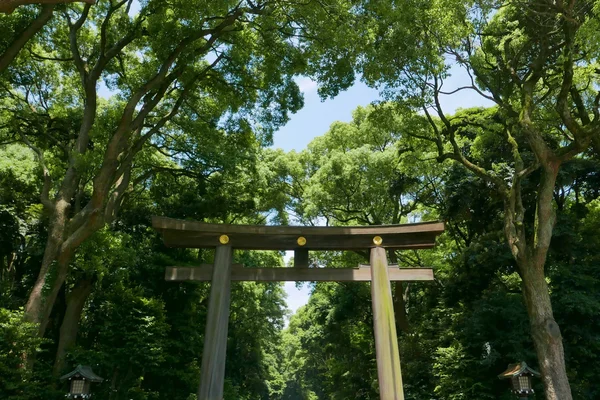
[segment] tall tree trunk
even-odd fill
[[[545,278],[543,265],[537,265],[532,261],[526,265],[520,266],[523,282],[523,292],[530,323],[531,331],[546,392],[546,400],[572,400],[570,387],[566,372],[566,366],[564,356],[564,349],[560,329],[554,318],[551,303],[548,286]]]
[[[63,368],[65,359],[66,352],[75,344],[78,332],[79,324],[84,306],[92,290],[93,282],[93,278],[87,278],[79,281],[67,296],[67,302],[65,314],[60,328],[58,345],[53,370],[55,376],[59,375]]]
[[[41,267],[38,276],[30,294],[25,309],[25,320],[38,324],[38,333],[41,338],[44,335],[55,300],[66,278],[70,259],[70,254],[61,251],[61,247],[64,241],[63,237],[67,220],[66,213],[68,206],[65,202],[58,201],[55,208],[49,228],[49,232]],[[51,270],[54,265],[55,271]]]
[[[401,281],[395,281],[394,284],[394,307],[396,319],[396,325],[397,329],[404,332],[408,332],[410,330],[410,326],[406,310],[406,303],[404,297],[405,294],[403,282]]]
[[[505,234],[512,252],[517,263],[522,281],[522,289],[530,323],[531,334],[535,347],[545,389],[545,396],[547,400],[573,400],[567,375],[562,336],[558,325],[554,318],[548,285],[545,276],[545,265],[556,218],[553,202],[553,194],[560,163],[551,159],[543,162],[537,196],[535,218],[532,235],[527,240],[523,224],[511,223],[516,229],[506,229]],[[524,221],[525,210],[522,206],[522,201],[520,197],[520,187],[516,187],[515,208],[509,207],[505,209],[505,217],[512,218],[511,213],[516,216],[518,221]]]

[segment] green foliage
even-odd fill
[[[536,2],[460,1],[456,0],[284,2],[229,1],[101,1],[90,7],[80,3],[57,5],[52,19],[25,46],[0,80],[0,397],[23,400],[63,398],[64,391],[51,373],[68,308],[82,282],[90,285],[74,326],[63,328],[76,338],[66,350],[63,373],[78,364],[89,364],[106,382],[93,388],[97,397],[112,400],[196,399],[209,291],[209,284],[164,282],[164,267],[212,262],[211,250],[166,249],[150,226],[150,215],[223,223],[387,224],[444,219],[447,229],[434,250],[390,253],[403,266],[434,266],[436,282],[406,284],[394,297],[407,311],[408,328],[398,335],[406,399],[512,399],[497,375],[510,363],[522,360],[537,368],[517,265],[504,240],[506,198],[494,186],[518,187],[525,211],[521,223],[528,238],[533,234],[542,167],[521,174],[519,163],[535,166],[542,154],[532,145],[541,141],[562,160],[552,198],[558,218],[545,267],[556,318],[561,328],[574,399],[599,399],[600,349],[600,252],[600,167],[592,148],[598,139],[598,1],[576,1],[573,10]],[[369,284],[315,283],[309,303],[283,326],[287,311],[282,284],[234,283],[227,351],[225,399],[379,399],[376,371]],[[305,73],[318,81],[321,98],[331,97],[353,84],[357,74],[394,101],[356,108],[350,122],[336,122],[301,153],[268,149],[273,133],[303,106],[303,98],[293,78]],[[37,326],[24,321],[22,309],[36,280],[50,232],[58,226],[60,252],[69,256],[67,276],[51,313],[44,340],[36,335]],[[494,107],[459,109],[450,116],[439,101],[454,89],[442,86],[461,67],[472,80],[463,88],[494,102]],[[2,55],[39,12],[39,6],[21,6],[9,15],[0,15]],[[355,266],[369,258],[366,252],[311,252],[313,267]],[[234,261],[252,267],[282,267],[281,253],[236,251]],[[51,263],[44,294],[58,275],[57,262]],[[64,252],[62,246],[74,237],[78,244]],[[34,368],[24,368],[24,355],[35,361]]]
[[[432,195],[423,181],[433,178],[432,164],[419,162],[409,151],[411,147],[410,138],[405,132],[417,128],[418,119],[404,119],[390,104],[355,109],[350,123],[334,122],[326,134],[313,140],[305,151],[286,154],[269,153],[265,161],[280,182],[270,183],[276,186],[278,195],[285,202],[295,218],[306,223],[314,223],[323,218],[328,225],[360,225],[395,224],[408,221],[408,215],[414,212],[413,218],[430,219],[425,210],[416,211],[420,204],[419,200]]]
[[[23,310],[13,311],[0,307],[0,397],[21,400],[51,398],[57,394],[49,385],[49,376],[37,376],[32,371],[22,368],[25,361],[22,356],[25,352],[32,357],[40,356],[41,347],[47,340],[40,338],[35,334],[37,327],[33,324],[23,321]]]
[[[395,111],[381,108],[365,113],[359,108],[352,123],[335,123],[325,136],[315,139],[303,155],[304,172],[291,172],[299,157],[291,152],[287,168],[283,168],[292,198],[296,188],[303,188],[294,207],[310,218],[329,217],[332,223],[370,223],[364,215],[376,215],[376,210],[390,211],[396,202],[410,210],[409,214],[446,219],[447,233],[441,237],[435,250],[397,253],[401,264],[434,266],[437,284],[409,284],[405,298],[410,330],[399,335],[405,395],[407,399],[487,399],[512,399],[505,382],[498,380],[496,375],[517,359],[536,366],[536,359],[515,262],[504,241],[502,200],[486,182],[456,165],[445,168],[417,161],[427,158],[431,150],[403,135],[389,138],[390,158],[386,163],[372,162],[384,154],[369,139],[368,133],[399,132],[419,127],[418,117],[394,117]],[[282,398],[378,398],[368,284],[316,284],[308,304],[293,317],[284,335],[282,366],[286,383]],[[576,160],[566,165],[556,195],[559,210],[556,237],[552,243],[548,274],[558,323],[562,325],[571,384],[576,398],[593,399],[598,387],[590,381],[582,360],[589,366],[595,362],[598,351],[591,343],[597,343],[595,319],[590,316],[597,311],[596,273],[584,266],[596,259],[597,243],[581,240],[596,231],[597,191],[591,190],[587,182],[594,179],[597,164],[591,160]],[[462,110],[449,118],[459,127],[462,152],[478,163],[494,170],[502,180],[510,177],[510,149],[502,139],[497,108]],[[317,265],[333,267],[364,262],[364,254],[322,253],[311,260]],[[527,182],[523,191],[526,203],[531,201],[534,186]],[[535,390],[544,393],[538,380]],[[410,153],[402,150],[412,145]],[[469,120],[473,125],[460,125]]]

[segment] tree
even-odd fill
[[[418,215],[419,197],[428,197],[428,191],[427,178],[417,173],[426,173],[428,163],[417,164],[409,151],[410,145],[401,143],[403,132],[406,128],[398,115],[391,113],[390,118],[395,122],[387,121],[385,128],[374,116],[373,107],[358,108],[354,111],[352,123],[335,122],[326,134],[311,141],[306,152],[305,175],[309,177],[304,185],[302,206],[303,218],[310,220],[324,219],[328,225],[369,225],[398,224]],[[394,303],[397,328],[406,332],[409,328],[406,312],[405,301],[410,285],[394,281]],[[390,250],[389,256],[392,263],[397,264],[399,259],[414,266],[402,253]],[[418,219],[427,219],[426,213],[420,213]],[[369,256],[364,253],[365,259]]]
[[[340,399],[356,397],[366,399],[374,399],[379,397],[377,390],[377,373],[374,350],[374,339],[372,333],[372,318],[369,299],[369,285],[362,283],[317,283],[308,304],[300,309],[292,318],[288,330],[284,334],[285,354],[291,358],[284,362],[286,386],[281,399]],[[355,254],[337,261],[356,261],[360,258]]]
[[[600,113],[598,109],[597,76],[595,69],[598,47],[589,34],[598,24],[593,1],[556,2],[540,1],[530,2],[399,2],[365,2],[355,9],[358,18],[363,20],[372,40],[356,63],[368,83],[382,86],[385,93],[406,108],[421,111],[429,126],[412,132],[413,136],[432,143],[440,161],[453,160],[489,183],[503,199],[505,237],[519,268],[534,341],[548,399],[572,399],[566,372],[562,335],[554,317],[544,270],[555,223],[553,195],[560,166],[597,146],[600,135]],[[451,117],[443,111],[440,98],[467,89],[498,106],[491,120],[460,114]],[[477,141],[489,123],[500,123],[501,129],[492,130],[509,149],[511,158],[500,164],[477,165],[469,156],[468,147]],[[469,82],[458,88],[445,89],[443,85],[450,72],[451,63],[463,68]],[[527,204],[522,189],[525,182],[536,180],[535,201]]]
[[[60,375],[69,366],[83,362],[90,364],[109,381],[98,392],[114,399],[157,397],[162,398],[186,398],[196,390],[209,289],[209,284],[164,282],[164,268],[168,265],[196,265],[200,262],[211,262],[212,253],[208,250],[166,249],[150,226],[150,215],[165,215],[219,222],[263,223],[268,201],[260,200],[260,178],[252,164],[257,146],[240,146],[237,154],[232,143],[226,144],[226,160],[209,153],[222,151],[223,142],[216,140],[213,146],[207,145],[202,148],[212,166],[206,169],[200,164],[190,165],[184,174],[169,170],[161,171],[147,184],[147,190],[131,198],[110,228],[103,228],[81,245],[70,266],[71,271],[66,281],[66,297],[60,296],[48,329],[50,338],[58,333],[54,373]],[[232,324],[228,352],[230,356],[226,373],[228,398],[268,398],[270,391],[267,383],[275,374],[268,361],[276,345],[284,311],[283,294],[280,284],[240,284],[233,285]],[[276,265],[282,263],[280,254],[236,252],[235,261],[252,266]],[[90,289],[81,296],[84,288]]]
[[[158,170],[178,168],[177,164],[196,159],[194,152],[202,146],[188,130],[212,132],[216,137],[229,135],[243,142],[254,133],[267,144],[274,129],[286,121],[288,112],[297,110],[302,104],[300,93],[292,78],[306,63],[302,56],[302,38],[319,34],[318,20],[324,15],[321,6],[272,3],[234,2],[173,6],[160,1],[146,2],[135,16],[129,16],[131,3],[105,1],[92,7],[75,5],[65,8],[59,19],[52,20],[51,26],[27,45],[43,56],[21,60],[10,79],[12,86],[3,100],[3,136],[26,143],[37,154],[43,173],[42,203],[49,218],[48,239],[38,278],[25,308],[28,320],[39,324],[40,334],[44,333],[57,295],[68,273],[70,263],[78,247],[95,232],[114,220],[126,198]],[[115,93],[110,103],[98,98],[98,87],[101,82]],[[172,147],[187,142],[189,147],[182,153],[170,153]],[[202,11],[191,16],[190,7]],[[155,158],[162,151],[167,159]]]
[[[313,140],[305,151],[284,155],[274,151],[274,158],[269,159],[271,170],[281,175],[281,180],[272,180],[281,193],[287,193],[289,197],[288,205],[296,219],[307,224],[358,225],[396,224],[407,221],[410,216],[426,219],[435,217],[428,209],[423,208],[423,201],[431,196],[428,179],[435,179],[431,166],[435,163],[417,162],[418,156],[408,150],[407,142],[401,140],[407,127],[402,124],[401,117],[390,110],[388,125],[383,128],[374,107],[357,108],[350,123],[335,122],[324,135]],[[308,305],[292,318],[288,332],[284,333],[284,351],[294,359],[282,361],[286,385],[282,398],[378,398],[369,286],[365,284],[350,284],[316,284]],[[314,264],[331,268],[364,263],[368,255],[363,252],[328,252],[312,254]],[[395,283],[395,307],[397,322],[403,330],[408,331],[410,312],[407,316],[405,301],[419,296],[419,285],[405,286]],[[393,263],[400,259],[402,265],[420,265],[427,262],[418,255],[401,252],[389,252]],[[415,349],[412,331],[401,336],[401,345]],[[408,359],[403,368],[416,360]],[[423,314],[415,314],[414,320],[421,318]]]
[[[511,398],[507,386],[496,378],[497,373],[516,360],[536,361],[532,338],[527,335],[530,329],[516,262],[504,240],[503,198],[489,184],[456,163],[435,168],[436,149],[421,139],[405,136],[406,132],[418,133],[428,126],[425,117],[394,119],[394,108],[372,110],[368,120],[355,119],[352,123],[335,123],[326,135],[313,141],[309,148],[322,150],[303,181],[304,174],[287,172],[288,182],[301,182],[304,190],[299,197],[299,209],[320,212],[316,204],[322,204],[327,212],[339,208],[339,215],[350,215],[342,211],[350,204],[359,210],[380,205],[369,202],[360,203],[361,197],[345,196],[344,192],[370,181],[376,187],[391,186],[397,176],[404,174],[418,178],[419,195],[416,211],[429,217],[445,219],[447,228],[435,249],[416,254],[399,252],[406,263],[435,266],[436,283],[412,286],[406,299],[411,332],[399,336],[406,399],[414,399]],[[285,335],[285,351],[295,357],[282,364],[287,377],[285,396],[307,398],[314,392],[318,398],[346,398],[358,392],[363,397],[376,396],[375,387],[364,375],[374,367],[368,289],[357,284],[316,284],[309,304],[293,318]],[[596,321],[589,316],[597,310],[599,290],[593,289],[597,274],[586,266],[595,259],[594,241],[581,240],[580,234],[589,236],[595,219],[597,160],[577,159],[563,166],[555,193],[559,223],[549,251],[547,274],[558,323],[565,327],[565,346],[573,395],[577,398],[593,399],[598,387],[587,378],[593,373],[582,364],[593,365],[598,353],[595,346]],[[453,117],[478,121],[487,129],[462,128],[458,133],[463,143],[471,143],[463,149],[472,162],[502,171],[504,160],[510,160],[511,152],[499,132],[503,128],[494,118],[496,108],[464,110]],[[364,138],[371,132],[399,132],[389,148],[411,147],[412,151],[391,155],[402,160],[391,173],[385,174],[385,164],[367,161],[353,162],[353,137]],[[314,254],[314,263],[329,267],[357,264],[360,255],[338,253]],[[527,205],[535,201],[536,181],[524,181],[523,196]],[[292,152],[286,171],[293,171],[297,154]],[[360,177],[380,177],[363,182]],[[307,150],[301,158],[311,160]],[[385,203],[385,191],[378,194]],[[376,159],[379,153],[366,152]],[[345,149],[337,155],[332,149]],[[364,115],[361,108],[355,115]]]
[[[66,307],[60,331],[54,369],[56,375],[61,372],[66,352],[75,344],[83,306],[93,291],[94,282],[114,269],[126,269],[127,263],[136,264],[136,257],[149,262],[143,254],[156,250],[144,250],[127,257],[125,250],[130,242],[147,247],[147,234],[138,233],[147,231],[151,215],[167,215],[175,218],[234,223],[250,222],[256,224],[264,223],[271,208],[270,193],[261,176],[263,170],[257,165],[260,149],[258,141],[251,136],[241,138],[221,136],[211,132],[201,132],[194,138],[204,144],[192,153],[197,157],[180,161],[180,168],[164,166],[146,183],[144,192],[138,193],[128,203],[123,215],[115,220],[110,231],[101,230],[81,245],[71,264],[72,272],[66,283],[71,289],[66,297]],[[190,138],[183,143],[176,142],[160,148],[163,152],[167,149],[173,154],[190,152]],[[198,263],[208,251],[200,251],[192,258]],[[163,280],[162,275],[156,274],[153,279]],[[135,237],[123,243],[130,235]],[[278,264],[278,259],[270,264]],[[123,261],[115,260],[118,256]],[[250,263],[257,261],[251,258]],[[106,264],[111,266],[107,271]],[[121,244],[115,247],[113,243]]]

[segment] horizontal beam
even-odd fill
[[[247,268],[239,264],[233,264],[230,278],[234,281],[262,281],[266,282],[273,281],[371,281],[370,267],[362,266],[358,268]],[[167,267],[165,277],[166,281],[211,281],[213,266],[205,264],[199,267]],[[388,271],[390,281],[430,281],[434,279],[433,270],[429,268],[399,268],[395,266],[389,266]]]
[[[259,237],[253,235],[229,234],[229,242],[235,249],[252,250],[295,250],[300,248],[297,244],[297,236],[272,235]],[[304,248],[311,251],[320,250],[362,250],[373,247],[373,236],[334,236],[322,237],[304,235],[307,242]],[[213,248],[219,246],[219,235],[189,232],[164,231],[163,240],[166,246],[170,247],[193,248]],[[379,235],[383,240],[382,247],[400,249],[428,249],[435,246],[435,235],[418,233],[402,237]]]
[[[340,227],[261,226],[253,225],[212,224],[193,221],[180,220],[154,216],[152,220],[152,226],[162,234],[165,245],[171,247],[204,248],[216,247],[220,244],[219,239],[221,235],[227,235],[229,242],[234,249],[259,250],[359,250],[374,247],[373,238],[379,235],[382,239],[381,247],[401,249],[422,249],[434,247],[436,237],[444,231],[444,222],[431,222],[397,225]],[[298,237],[303,237],[305,243],[302,247],[298,243]]]
[[[298,235],[302,236],[307,235],[354,235],[358,234],[377,235],[382,233],[395,234],[400,234],[426,232],[435,232],[440,233],[444,231],[444,223],[439,221],[403,224],[389,225],[351,226],[309,226],[249,225],[227,224],[216,224],[176,219],[164,217],[152,216],[152,222],[153,228],[160,230],[168,229],[171,230],[181,230],[190,232],[194,231],[199,232],[223,234],[233,234],[238,233],[242,234],[265,235]]]

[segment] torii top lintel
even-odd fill
[[[233,248],[252,250],[295,250],[299,249],[314,250],[353,250],[366,249],[375,246],[373,240],[376,235],[382,238],[381,247],[401,249],[419,249],[432,248],[435,243],[435,238],[444,231],[444,222],[429,222],[397,225],[326,227],[241,225],[225,224],[213,224],[154,216],[152,220],[153,228],[162,233],[165,245],[172,247],[199,248],[213,248],[220,245],[219,237],[226,234]],[[302,247],[297,242],[300,237],[305,238],[305,243]]]

